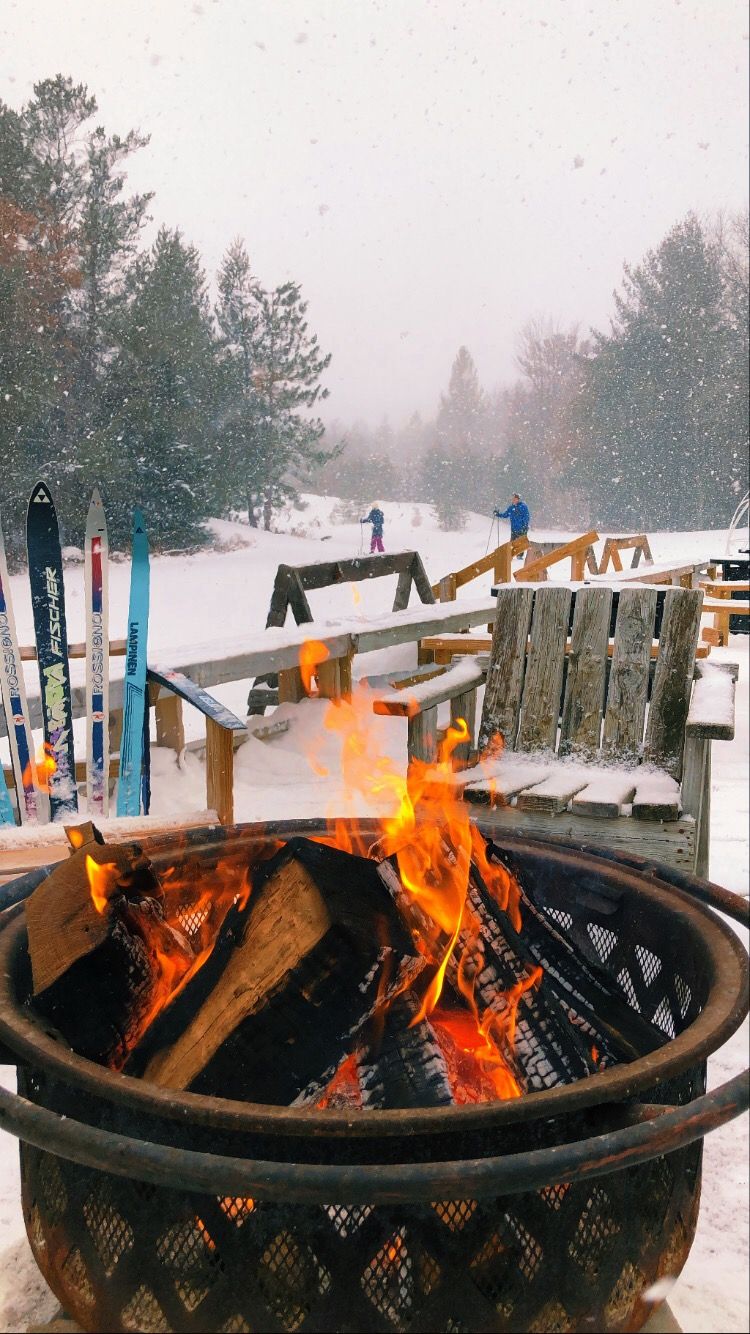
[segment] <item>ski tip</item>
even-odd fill
[[[133,513],[133,533],[146,535],[146,529],[144,516],[141,510],[136,507]]]
[[[103,500],[98,486],[94,485],[91,495],[90,504],[90,509],[97,508],[103,508]]]
[[[29,509],[38,504],[49,505],[53,505],[52,495],[50,490],[45,481],[41,480],[36,483],[32,489],[29,502]]]

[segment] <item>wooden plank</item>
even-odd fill
[[[746,580],[727,581],[713,580],[701,580],[699,586],[710,595],[720,597],[728,597],[734,592],[739,592],[750,593],[750,581]]]
[[[498,591],[496,612],[478,744],[480,753],[493,743],[498,734],[503,737],[507,750],[514,750],[525,670],[528,633],[534,594],[532,589],[511,587]]]
[[[406,609],[409,603],[412,584],[412,578],[410,570],[399,572],[392,610],[396,612]]]
[[[537,590],[536,594],[519,720],[517,745],[520,750],[529,751],[540,748],[555,749],[560,708],[566,642],[572,592],[563,586]]]
[[[299,667],[294,667],[280,671],[278,677],[278,698],[279,704],[288,703],[298,703],[307,697]]]
[[[612,599],[612,590],[604,588],[587,588],[576,592],[574,618],[568,658],[568,666],[561,728],[560,755],[578,753],[590,757],[599,750],[605,691],[606,670]]]
[[[551,772],[553,762],[521,757],[513,757],[512,763],[504,763],[502,759],[498,763],[481,766],[491,771],[464,784],[464,796],[468,801],[480,804],[493,804],[498,801],[509,801],[521,791],[531,788],[534,784],[543,782]],[[469,775],[476,773],[476,769],[463,772]]]
[[[644,758],[678,778],[680,777],[686,724],[695,665],[695,658],[700,626],[702,594],[699,590],[673,589],[666,593],[660,640],[660,652],[656,665],[644,746]]]
[[[351,636],[355,652],[360,653],[421,639],[427,635],[442,630],[461,630],[486,621],[497,611],[494,598],[461,601],[429,607],[415,607],[375,621],[369,628],[351,624]],[[321,636],[325,643],[325,634]]]
[[[534,581],[547,572],[550,566],[565,558],[574,556],[599,540],[599,535],[596,530],[592,530],[569,542],[556,547],[550,552],[525,565],[522,570],[515,574],[515,580],[520,581]]]
[[[211,717],[206,718],[206,775],[207,805],[216,810],[221,823],[225,825],[233,823],[234,816],[233,795],[233,760],[234,752],[232,732],[224,728]]]
[[[735,685],[738,673],[738,664],[697,662],[685,729],[686,738],[725,740],[733,740],[735,732]]]
[[[372,701],[373,712],[380,715],[412,718],[419,713],[452,699],[456,694],[463,694],[472,688],[474,692],[483,679],[483,669],[476,659],[468,658],[426,680],[422,680],[407,689],[397,689],[389,693],[377,696]]]
[[[393,553],[361,556],[330,561],[315,562],[293,568],[299,576],[303,589],[307,591],[320,589],[348,582],[358,582],[368,579],[411,571],[415,551],[402,551]]]
[[[688,871],[694,871],[696,852],[696,827],[692,818],[660,823],[651,823],[626,817],[610,820],[602,820],[565,811],[552,817],[542,812],[532,812],[499,804],[494,807],[484,806],[476,812],[476,818],[487,833],[507,830],[544,838],[569,839],[581,844],[597,844],[636,853],[646,859],[680,867]]]
[[[525,810],[544,811],[550,814],[554,814],[564,811],[572,797],[587,786],[588,780],[584,774],[567,771],[562,766],[558,769],[554,769],[546,779],[533,787],[520,792],[517,799],[518,809]]]
[[[620,592],[604,725],[602,750],[608,757],[630,761],[638,758],[645,718],[651,653],[657,601],[656,589],[636,587],[623,588]]]
[[[631,802],[635,791],[637,769],[633,769],[629,774],[615,771],[611,773],[597,769],[594,780],[574,796],[572,806],[575,813],[601,819],[613,819],[620,816],[622,806]]]
[[[636,772],[636,789],[633,797],[632,812],[634,819],[655,822],[667,822],[676,820],[680,814],[681,806],[680,785],[666,772],[649,772],[639,768]]]
[[[527,550],[529,545],[527,536],[523,536],[502,544],[479,560],[456,572],[457,587],[461,587],[477,578],[484,573],[495,569],[498,561],[502,563]],[[439,583],[432,585],[432,593],[437,597],[439,590]]]

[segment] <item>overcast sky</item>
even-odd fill
[[[108,130],[123,133],[135,126],[152,136],[129,170],[133,188],[155,190],[154,224],[179,225],[200,250],[210,277],[233,236],[245,237],[255,271],[268,286],[294,277],[309,300],[309,320],[332,361],[328,417],[399,420],[413,409],[432,412],[459,344],[468,345],[487,389],[513,376],[517,330],[530,316],[545,315],[586,327],[606,320],[624,259],[636,261],[686,212],[743,207],[747,198],[748,26],[745,0],[350,0],[2,0],[0,96],[17,108],[31,95],[33,81],[61,72],[89,84]]]

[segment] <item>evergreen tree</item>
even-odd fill
[[[254,457],[258,424],[258,408],[254,377],[261,310],[259,284],[253,274],[244,241],[237,239],[229,247],[223,259],[218,278],[219,300],[216,306],[216,320],[219,331],[219,360],[222,406],[217,447],[217,474],[221,480],[220,509],[241,509],[241,498],[247,506],[249,524],[257,526],[256,496],[252,483],[258,468]]]
[[[634,525],[636,529],[706,527],[723,523],[737,481],[746,467],[737,435],[738,398],[732,342],[723,307],[724,295],[719,254],[694,215],[688,215],[637,268],[625,264],[622,293],[615,293],[616,314],[609,335],[597,333],[588,369],[585,409],[588,466],[599,522]]]
[[[81,451],[88,477],[100,476],[104,482],[116,540],[127,540],[133,505],[143,507],[151,534],[164,545],[183,547],[204,540],[200,522],[211,512],[213,457],[217,395],[212,322],[204,276],[197,251],[184,242],[179,232],[162,228],[150,253],[138,260],[127,283],[128,304],[119,321],[119,350],[108,373],[98,429],[88,450]],[[104,457],[106,470],[96,466]]]
[[[426,493],[435,510],[441,529],[457,529],[463,527],[469,507],[478,500],[482,503],[482,475],[486,461],[482,459],[482,448],[485,442],[485,399],[470,352],[463,345],[458,352],[452,366],[447,395],[442,395],[434,433],[434,441],[424,457],[423,474]]]
[[[308,414],[329,393],[319,382],[332,357],[322,354],[316,336],[310,332],[306,319],[307,303],[303,301],[297,284],[288,282],[269,292],[257,287],[258,327],[254,341],[253,378],[256,411],[252,451],[249,457],[247,482],[253,508],[261,512],[266,529],[270,528],[273,510],[298,497],[300,483],[329,457],[321,443],[324,430],[321,420]]]

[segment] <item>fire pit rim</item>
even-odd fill
[[[506,843],[570,863],[570,859],[638,894],[665,902],[695,929],[701,928],[709,970],[709,995],[701,1013],[683,1032],[664,1046],[631,1063],[619,1065],[563,1087],[526,1094],[521,1098],[500,1102],[415,1110],[364,1109],[355,1113],[269,1106],[164,1088],[104,1068],[62,1047],[59,1038],[48,1035],[41,1021],[30,1016],[12,992],[13,965],[22,947],[24,930],[21,904],[0,923],[0,1038],[23,1061],[52,1070],[57,1076],[87,1091],[150,1114],[177,1121],[188,1115],[202,1125],[287,1136],[392,1136],[445,1131],[448,1117],[451,1130],[489,1129],[625,1100],[687,1069],[719,1047],[737,1029],[747,1011],[748,957],[733,930],[685,890],[658,879],[658,867],[651,866],[654,876],[646,881],[642,870],[551,841],[509,838]],[[313,831],[312,821],[285,823],[288,834]],[[268,834],[268,826],[234,826],[245,834]],[[695,878],[705,898],[707,885]],[[507,840],[498,836],[497,845],[501,849]]]

